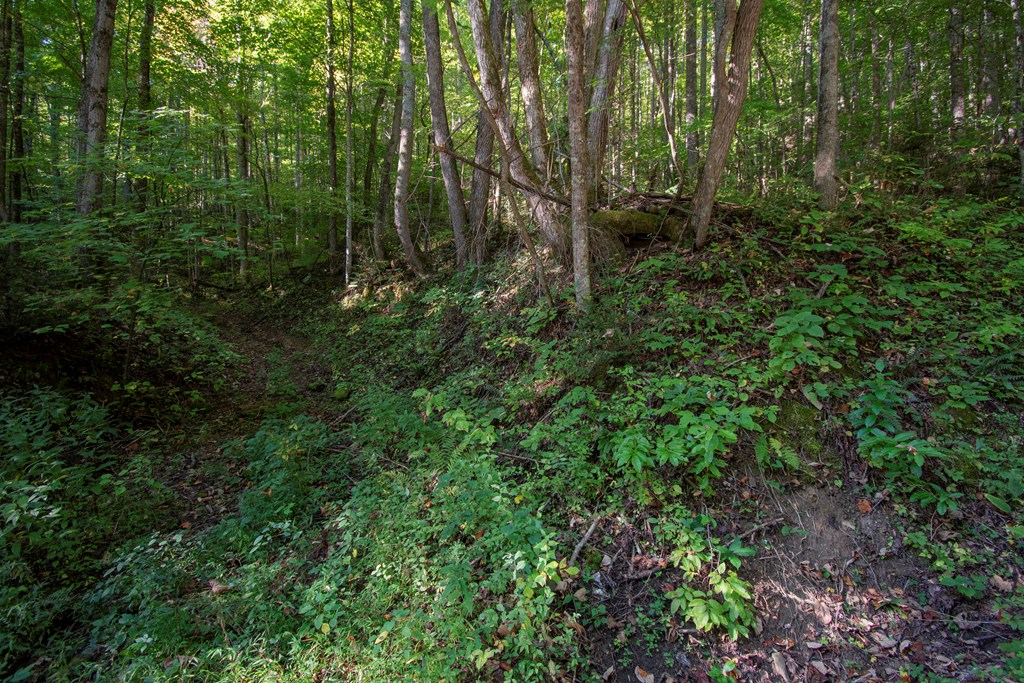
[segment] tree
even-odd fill
[[[415,105],[415,77],[413,69],[411,42],[411,28],[412,0],[401,0],[400,7],[399,34],[399,48],[403,89],[398,147],[398,159],[394,197],[394,224],[408,264],[416,276],[421,277],[426,276],[426,270],[411,234],[408,204],[413,152],[413,121]]]
[[[706,160],[698,181],[688,226],[695,235],[695,247],[702,248],[706,244],[710,219],[715,197],[742,108],[747,89],[750,60],[754,39],[764,0],[744,0],[737,10],[733,0],[727,0],[720,44],[716,45],[714,70],[716,75],[715,103],[712,126]]]
[[[423,8],[423,21],[429,97],[434,144],[441,148],[447,148],[451,143],[447,109],[445,102],[443,68],[441,55],[439,22],[436,9],[425,2]],[[450,218],[456,249],[456,266],[461,268],[466,264],[468,257],[468,245],[466,237],[467,219],[465,202],[462,192],[461,181],[455,159],[447,154],[438,152],[439,161],[448,201]]]
[[[821,10],[816,149],[814,167],[814,188],[820,195],[821,207],[830,211],[838,207],[838,186],[836,174],[836,159],[839,143],[838,112],[838,69],[839,63],[838,0],[822,0]]]
[[[577,309],[586,311],[591,295],[589,237],[589,169],[584,86],[585,79],[583,21],[581,0],[566,0],[568,87],[568,113],[571,157],[572,197],[571,217],[572,221],[572,247],[575,296]]]
[[[79,143],[78,148],[79,156],[86,169],[79,186],[76,208],[79,215],[88,216],[96,210],[101,197],[104,173],[100,162],[104,153],[109,95],[109,76],[117,0],[97,0],[92,37],[84,74],[78,117]]]
[[[336,40],[334,19],[333,0],[326,0],[326,68],[327,72],[326,83],[326,124],[328,143],[328,187],[331,201],[329,209],[328,242],[329,267],[332,274],[336,273],[338,257],[337,211],[338,199],[338,171],[336,95],[335,62]]]

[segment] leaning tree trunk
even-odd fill
[[[106,136],[106,127],[109,98],[109,77],[117,0],[97,0],[93,34],[87,59],[79,108],[79,141],[78,148],[80,161],[86,169],[78,189],[75,211],[81,216],[91,215],[97,208],[101,197],[104,175],[99,163],[103,155]]]
[[[508,156],[508,162],[513,184],[539,189],[543,187],[539,174],[525,154],[515,133],[509,111],[504,99],[495,47],[492,37],[483,0],[469,0],[468,4],[475,49],[479,68],[483,103],[488,110],[488,123],[493,123],[500,147],[499,151]],[[537,192],[526,191],[524,196],[547,243],[559,251],[564,251],[564,234],[557,208]]]
[[[839,143],[838,114],[838,0],[821,0],[820,45],[816,150],[814,168],[814,188],[820,195],[821,207],[827,210],[834,210],[838,205],[838,184],[836,174],[836,159]]]
[[[403,92],[398,152],[398,161],[394,197],[394,224],[408,264],[416,276],[425,277],[426,269],[421,259],[411,233],[408,202],[410,191],[411,169],[413,154],[413,123],[415,104],[415,77],[413,69],[411,42],[411,26],[412,0],[401,0],[400,8],[399,47],[403,85]]]
[[[572,199],[572,244],[574,285],[577,309],[583,311],[589,306],[591,294],[589,239],[588,181],[590,174],[587,139],[585,91],[585,56],[582,8],[580,0],[566,0],[568,83],[568,113],[571,157]]]
[[[346,216],[345,241],[344,280],[346,287],[350,282],[353,263],[353,235],[354,221],[353,188],[354,181],[353,166],[353,113],[354,103],[353,80],[354,42],[354,13],[353,0],[348,0],[348,44],[346,86],[346,179],[345,194]]]
[[[424,37],[431,116],[434,142],[436,146],[446,148],[450,147],[451,139],[444,93],[443,67],[440,45],[440,33],[438,16],[435,8],[424,2],[423,9]],[[467,218],[465,202],[462,190],[460,177],[455,159],[448,154],[439,153],[439,162],[448,200],[450,218],[455,242],[457,267],[462,268],[466,264],[468,255],[468,245],[466,237]]]
[[[723,28],[722,35],[732,35],[728,64],[721,63],[715,64],[715,71],[718,75],[715,109],[706,161],[699,178],[695,192],[689,226],[696,236],[695,247],[702,248],[707,242],[709,225],[714,201],[742,109],[748,83],[750,60],[756,29],[765,0],[743,0],[736,13],[726,12],[734,19]],[[726,49],[716,50],[716,60],[725,61]]]

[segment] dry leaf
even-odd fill
[[[605,681],[607,681],[614,675],[615,671],[614,666],[610,666],[604,673],[601,678]]]
[[[617,620],[611,616],[606,617],[606,625],[609,629],[614,630],[621,629],[625,627],[626,623]]]
[[[230,590],[230,586],[221,583],[216,580],[212,579],[209,582],[210,590],[212,594],[217,595],[222,594]]]
[[[634,670],[634,674],[640,683],[654,683],[655,677],[653,673],[650,673],[643,669],[638,666],[636,666]]]
[[[992,586],[1004,592],[1008,592],[1013,591],[1014,587],[1013,582],[1004,579],[998,575],[994,575],[989,579]]]
[[[870,502],[866,499],[860,499],[856,504],[857,509],[863,514],[867,514],[872,512],[872,506]]]
[[[579,601],[585,601],[587,597],[587,589],[580,587],[573,595],[574,598]]]

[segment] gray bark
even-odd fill
[[[394,189],[391,183],[391,172],[400,137],[403,94],[403,85],[401,79],[396,86],[396,92],[388,143],[381,164],[379,188],[372,237],[373,252],[375,260],[385,260],[386,252],[384,248],[384,233],[389,205]]]
[[[814,188],[820,195],[821,207],[827,210],[834,210],[838,205],[838,185],[836,175],[836,159],[839,143],[838,114],[838,58],[839,48],[838,21],[838,0],[822,0],[821,10],[820,33],[816,151],[814,167]]]
[[[338,166],[337,134],[335,60],[336,41],[334,17],[333,0],[326,0],[326,121],[328,144],[328,188],[330,196],[330,203],[328,207],[328,252],[330,273],[334,275],[338,268],[338,218],[337,214],[338,184]]]
[[[412,238],[408,205],[414,144],[413,125],[415,102],[415,77],[413,69],[411,42],[411,28],[412,0],[401,0],[400,7],[399,36],[399,48],[403,86],[403,91],[398,148],[398,159],[394,197],[394,224],[408,264],[415,275],[423,278],[426,274],[426,269],[420,257],[418,247]]]
[[[689,169],[695,169],[699,161],[699,135],[696,129],[696,121],[698,114],[697,45],[696,35],[697,31],[696,0],[685,0],[685,34],[684,38],[685,48],[685,110],[687,165]]]
[[[591,299],[588,192],[590,172],[589,167],[586,120],[585,83],[586,74],[582,8],[580,0],[566,0],[568,84],[568,115],[571,157],[572,216],[572,247],[575,296],[577,309],[586,310]]]
[[[607,151],[611,104],[616,84],[624,36],[625,12],[625,3],[621,0],[607,0],[606,8],[599,38],[593,73],[589,81],[592,85],[587,112],[587,135],[590,176],[588,181],[592,190],[596,191],[601,187],[605,156]]]
[[[109,76],[117,0],[96,0],[93,34],[87,59],[79,108],[79,156],[86,169],[77,192],[76,210],[79,215],[86,216],[94,212],[99,206],[104,176],[99,164],[104,152],[109,95]]]
[[[948,8],[949,18],[948,26],[950,59],[949,68],[950,92],[950,108],[954,130],[960,129],[963,125],[966,113],[965,90],[962,63],[962,57],[964,38],[962,9],[957,2],[952,2]]]
[[[533,12],[526,0],[516,0],[512,5],[512,13],[516,36],[516,46],[520,77],[522,99],[526,118],[530,157],[542,178],[546,183],[550,174],[550,164],[547,126],[539,74],[539,62],[536,42]]]
[[[444,96],[444,85],[438,16],[436,10],[427,3],[423,5],[423,24],[430,106],[434,144],[440,147],[449,147],[451,140],[447,109]],[[466,237],[467,219],[466,207],[461,185],[461,181],[456,161],[447,154],[439,153],[439,162],[448,200],[450,218],[456,249],[456,267],[461,268],[466,264],[468,257],[468,245]]]
[[[699,178],[692,205],[692,212],[688,225],[695,235],[695,247],[702,248],[706,243],[714,200],[741,112],[747,88],[751,54],[755,35],[764,0],[743,0],[738,10],[730,13],[733,26],[724,26],[722,34],[732,36],[728,64],[722,63],[715,64],[715,71],[720,75],[711,132],[706,161]],[[726,60],[726,50],[716,50],[716,59]]]

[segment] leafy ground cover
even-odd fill
[[[3,674],[15,680],[588,680],[647,681],[806,680],[1017,680],[1024,675],[1024,604],[1022,423],[1024,216],[1007,206],[966,201],[868,202],[830,217],[790,203],[721,218],[722,241],[700,254],[658,243],[628,253],[602,274],[590,315],[576,318],[566,297],[553,308],[539,302],[528,261],[512,256],[481,272],[334,292],[304,284],[233,303],[235,313],[204,303],[214,324],[191,322],[205,345],[191,372],[217,381],[193,383],[174,420],[139,420],[71,387],[4,393],[0,425],[9,453],[3,466]]]

